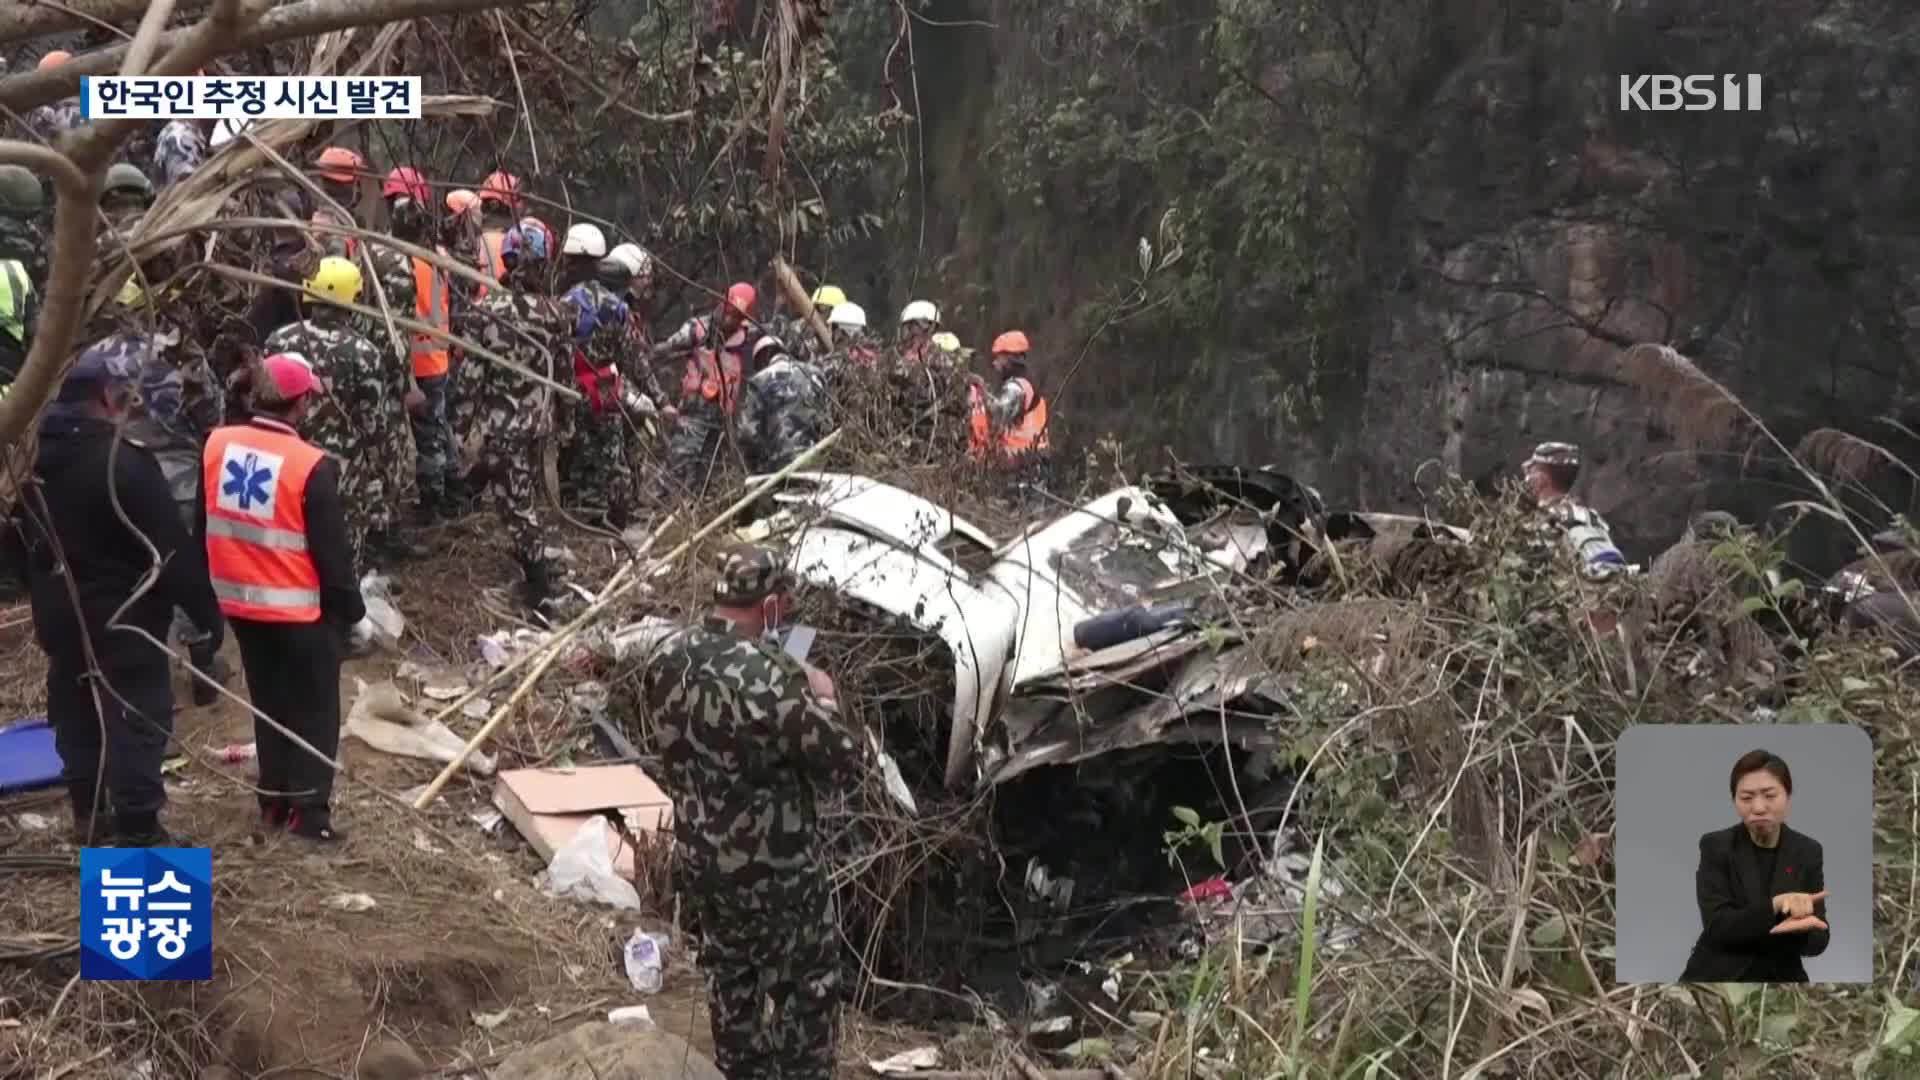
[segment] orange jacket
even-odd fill
[[[219,427],[209,437],[203,455],[207,554],[213,589],[226,616],[265,622],[310,623],[321,619],[320,576],[308,549],[304,501],[308,479],[325,454],[297,436],[257,425]]]
[[[446,332],[452,331],[446,278],[431,262],[415,257],[412,261],[415,291],[415,314],[418,321]],[[449,371],[450,355],[448,342],[444,339],[417,332],[412,336],[410,352],[413,373],[416,378],[443,376]]]
[[[1048,436],[1048,406],[1045,398],[1040,396],[1030,380],[1021,377],[1010,380],[1021,388],[1025,400],[1020,416],[1000,433],[997,448],[1001,454],[1009,457],[1029,451],[1045,451],[1051,448]],[[996,446],[985,394],[979,386],[970,387],[970,419],[969,450],[974,457],[984,459],[989,449]]]
[[[747,336],[744,327],[737,330],[717,351],[706,346],[708,323],[703,319],[695,323],[695,351],[688,357],[681,384],[681,396],[684,403],[702,401],[717,405],[727,417],[733,415],[737,406],[744,377],[742,354],[747,345]]]

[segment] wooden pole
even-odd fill
[[[834,347],[830,331],[818,312],[795,273],[783,257],[776,255],[773,260],[773,268],[777,282],[791,304],[812,329],[827,350],[831,351]]]

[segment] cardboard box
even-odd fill
[[[493,791],[493,803],[546,862],[595,814],[617,814],[634,834],[670,831],[673,809],[671,800],[637,764],[618,764],[567,769],[518,769],[499,772]],[[631,877],[634,871],[634,848],[610,830],[610,853],[617,873]]]

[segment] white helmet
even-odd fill
[[[863,308],[856,304],[849,302],[835,306],[828,320],[830,325],[851,328],[862,329],[867,327],[867,318]]]
[[[918,321],[922,321],[936,326],[940,321],[938,310],[933,303],[923,300],[916,300],[909,303],[902,311],[900,315],[900,322],[904,323]]]
[[[607,250],[604,235],[598,227],[589,223],[580,223],[569,228],[563,246],[563,255],[581,255],[599,258],[606,256]]]
[[[636,244],[628,242],[617,245],[608,255],[608,258],[619,263],[625,267],[629,275],[634,277],[652,273],[652,261],[650,255]]]

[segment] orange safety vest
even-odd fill
[[[497,229],[490,229],[482,232],[480,237],[486,262],[481,268],[484,273],[488,273],[497,281],[504,280],[506,272],[503,256],[505,231]]]
[[[1045,398],[1039,395],[1030,380],[1016,376],[1015,381],[1022,387],[1026,401],[1021,416],[1001,432],[998,448],[1004,455],[1011,456],[1030,451],[1045,451],[1051,448],[1048,436],[1048,406]],[[974,458],[984,458],[993,443],[990,418],[985,395],[978,385],[970,388],[970,426],[969,449]]]
[[[257,422],[253,425],[220,427],[209,436],[203,455],[207,554],[212,585],[223,613],[229,617],[280,623],[314,623],[321,618],[319,573],[308,549],[304,495],[312,471],[326,455],[279,425]]]
[[[695,350],[686,363],[681,386],[682,400],[690,402],[697,398],[719,404],[724,414],[730,416],[735,412],[743,379],[743,367],[739,351],[747,344],[745,328],[738,329],[717,351],[703,347],[707,331],[707,322],[695,321]]]
[[[412,261],[415,291],[415,311],[418,321],[446,332],[451,332],[451,320],[445,277],[428,261],[416,257]],[[411,339],[410,354],[413,373],[416,378],[444,376],[450,367],[449,347],[446,339],[416,332]]]

